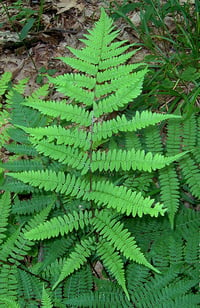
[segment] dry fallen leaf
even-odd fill
[[[61,0],[60,2],[55,5],[59,8],[60,8],[57,13],[58,14],[60,14],[72,8],[76,7],[77,3],[77,0]]]

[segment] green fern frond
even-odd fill
[[[159,273],[159,271],[152,266],[146,259],[143,254],[138,247],[134,239],[128,230],[124,228],[123,224],[118,221],[111,216],[107,211],[103,211],[105,212],[101,212],[93,218],[93,223],[95,227],[96,230],[105,238],[117,249],[128,259],[143,265]]]
[[[42,296],[42,307],[47,308],[52,308],[53,306],[52,301],[48,293],[45,288],[46,287],[43,287]]]
[[[90,238],[86,239],[81,240],[80,244],[78,244],[76,245],[74,250],[65,261],[59,277],[57,282],[54,284],[53,289],[55,289],[59,283],[76,270],[80,268],[80,266],[84,264],[87,258],[90,256],[93,249],[94,241],[94,239]]]
[[[13,301],[16,301],[17,299],[18,290],[17,277],[16,279],[17,268],[15,265],[3,264],[1,264],[0,271],[0,298],[3,297],[7,298]]]
[[[91,291],[84,292],[84,293],[78,296],[64,300],[64,303],[73,307],[76,307],[81,308],[79,307],[92,308],[96,307],[99,308],[107,308],[109,302],[109,307],[112,308],[130,308],[133,306],[128,301],[124,295],[119,289],[115,288],[114,291],[112,288],[111,290],[105,289],[93,292]]]
[[[54,117],[60,117],[61,120],[64,120],[71,121],[78,124],[85,126],[87,126],[91,125],[91,121],[92,121],[90,113],[82,108],[76,105],[72,105],[68,104],[64,100],[59,102],[53,101],[45,101],[45,104],[43,100],[32,101],[26,100],[23,104],[23,105],[31,107],[38,110],[43,114]],[[65,75],[64,76],[60,76],[60,77],[64,77]],[[60,83],[60,80],[57,82]],[[54,78],[57,80],[58,76],[57,78]]]
[[[130,150],[134,148],[136,151],[141,149],[142,147],[141,145],[141,141],[137,133],[135,132],[126,132],[124,135],[125,142],[125,146],[127,150]]]
[[[39,267],[36,272],[33,273],[40,274],[44,273],[44,270],[47,274],[46,268],[54,263],[55,260],[58,260],[58,258],[64,257],[71,249],[76,241],[75,235],[71,234],[69,234],[66,239],[66,237],[57,238],[52,241],[46,242],[45,245],[44,259],[42,263]],[[51,277],[51,272],[50,275]],[[49,280],[49,275],[48,278]]]
[[[145,136],[145,140],[146,146],[147,151],[154,153],[153,154],[157,153],[161,153],[163,152],[163,148],[160,133],[160,129],[157,128],[159,127],[153,126],[151,127],[146,128],[144,132]]]
[[[89,191],[89,182],[84,179],[80,178],[82,177],[77,178],[73,175],[67,174],[67,176],[66,177],[64,172],[60,172],[56,173],[55,171],[49,170],[48,170],[40,171],[27,171],[19,173],[7,173],[9,176],[29,184],[35,187],[38,187],[47,191],[52,191],[59,192],[66,195],[70,194],[72,196],[77,196],[77,199],[78,198],[82,197],[85,193],[85,192]]]
[[[59,259],[54,259],[54,261],[45,267],[45,269],[40,273],[40,271],[36,270],[37,273],[38,271],[44,279],[46,279],[51,280],[52,278],[52,282],[55,283],[55,281],[57,281],[62,268],[63,268],[64,262],[65,262],[65,258],[57,258]]]
[[[180,161],[180,165],[185,179],[186,179],[186,183],[187,183],[193,195],[197,197],[198,198],[200,198],[200,173],[199,168],[196,164],[194,160],[191,158],[189,154],[185,157],[185,158]]]
[[[182,141],[183,145],[183,149],[185,150],[189,150],[193,149],[196,145],[197,133],[198,128],[197,126],[195,114],[192,114],[191,117],[183,121],[183,134],[182,132],[183,139]]]
[[[121,66],[111,68],[104,71],[99,71],[97,74],[96,79],[98,83],[102,83],[106,81],[112,80],[113,81],[116,79],[118,79],[128,75],[129,74],[133,71],[137,69],[141,66],[143,65],[147,66],[146,65],[145,63],[136,63],[138,64],[123,65],[119,65]],[[123,42],[119,42],[122,44],[123,44]]]
[[[153,113],[149,111],[144,111],[140,113],[136,111],[136,115],[130,120],[126,120],[128,119],[123,114],[120,118],[119,115],[116,119],[108,120],[110,121],[105,121],[102,123],[95,123],[93,127],[94,137],[93,135],[93,140],[96,141],[104,139],[108,138],[106,137],[111,137],[113,133],[124,132],[133,132],[135,131],[146,127],[158,123],[167,119],[175,118],[179,118],[178,116],[172,115],[159,114]]]
[[[20,231],[18,228],[14,234],[14,236],[10,236],[6,242],[2,245],[2,249],[0,253],[2,259],[8,259],[8,261],[13,263],[15,264],[19,264],[23,260],[25,255],[29,252],[34,244],[35,243],[30,241],[25,238],[24,233],[35,227],[38,223],[42,223],[46,218],[48,215],[51,208],[51,204],[48,206],[38,214],[29,221],[28,225],[25,225]]]
[[[180,152],[181,144],[181,134],[182,136],[181,127],[181,120],[176,120],[172,119],[168,121],[167,130],[166,148],[168,155],[175,155]]]
[[[111,208],[115,209],[118,213],[124,213],[127,215],[132,215],[134,218],[137,214],[140,218],[141,217],[146,214],[157,217],[159,214],[164,215],[165,211],[162,204],[158,203],[154,204],[154,200],[148,197],[144,198],[140,192],[133,192],[125,187],[121,186],[116,186],[111,183],[107,181],[98,181],[93,183],[93,190],[89,192],[85,192],[83,199],[86,200],[93,200],[99,205],[106,205],[107,208]]]
[[[37,240],[49,238],[56,237],[59,235],[63,235],[73,231],[74,230],[78,230],[79,228],[83,228],[91,223],[90,222],[90,221],[92,217],[92,212],[87,212],[89,211],[82,212],[80,211],[79,213],[74,211],[73,213],[67,215],[55,217],[48,221],[40,225],[26,233],[25,232],[25,237],[30,240]]]
[[[2,185],[0,185],[0,189],[3,190],[10,192],[25,193],[23,192],[29,193],[34,191],[34,188],[30,185],[24,183],[20,181],[14,179],[10,177],[7,177]]]
[[[0,168],[3,168],[11,171],[18,172],[26,170],[42,170],[44,167],[42,163],[40,161],[34,160],[20,159],[20,160],[3,163],[0,163]]]
[[[10,153],[12,153],[24,155],[33,156],[37,156],[38,152],[32,147],[34,146],[22,144],[17,144],[11,143],[13,144],[8,144],[4,146]]]
[[[12,73],[10,72],[6,72],[3,74],[2,75],[0,79],[0,95],[4,95],[4,94],[8,88],[8,85],[12,78]]]
[[[159,177],[161,189],[161,200],[166,207],[167,207],[169,220],[171,225],[172,229],[174,228],[174,218],[178,208],[180,196],[179,189],[179,180],[176,172],[174,167],[171,165],[166,167],[159,171]]]
[[[141,93],[142,85],[144,77],[147,71],[148,70],[144,69],[134,74],[134,76],[130,76],[128,86],[127,84],[119,88],[115,93],[108,96],[102,99],[98,102],[94,102],[93,106],[94,110],[94,115],[95,117],[99,117],[104,114],[106,113],[110,113],[113,111],[117,110],[122,107],[124,107]]]
[[[21,308],[18,303],[13,300],[9,299],[6,297],[0,297],[0,303],[2,308]]]
[[[101,239],[100,243],[97,246],[97,253],[101,259],[102,259],[105,266],[114,277],[117,281],[124,291],[128,299],[129,301],[130,299],[126,286],[125,281],[125,277],[124,266],[121,258],[119,254],[115,251],[114,247],[107,242],[102,239]]]
[[[16,92],[20,94],[23,94],[25,90],[25,88],[27,85],[29,78],[26,78],[19,80],[17,84],[13,85],[13,86],[10,91],[6,94],[7,102],[10,103],[12,101],[11,98]]]
[[[22,215],[27,215],[32,214],[35,212],[39,212],[43,209],[49,204],[56,201],[56,197],[55,194],[48,194],[36,193],[32,195],[31,199],[23,200],[22,201],[17,198],[15,200],[12,207],[12,210],[11,210],[13,214]]]
[[[42,297],[42,293],[43,283],[39,278],[33,275],[30,271],[26,271],[21,269],[18,269],[18,273],[17,277],[18,281],[18,299],[20,306],[20,308],[33,307],[37,307],[38,305],[38,301],[40,302]]]
[[[93,276],[89,265],[85,266],[82,267],[82,268],[66,278],[64,285],[64,293],[68,299],[80,296],[88,291],[93,289],[94,283],[94,278]]]
[[[30,96],[26,97],[25,101],[23,104],[24,106],[25,102],[31,102],[31,101],[37,103],[38,99],[39,101],[41,97],[45,97],[47,96],[49,91],[48,92],[49,88],[49,84],[45,84],[41,86],[32,92]]]
[[[0,244],[1,244],[3,240],[6,236],[7,235],[3,233],[7,230],[8,221],[8,217],[10,212],[11,205],[11,201],[10,194],[7,192],[3,194],[0,200],[0,214],[1,212],[0,219]]]
[[[97,170],[113,171],[113,170],[117,171],[121,169],[122,171],[135,170],[146,171],[150,172],[153,170],[160,169],[179,159],[187,153],[187,152],[180,153],[176,155],[167,157],[164,156],[157,152],[154,156],[150,151],[146,154],[144,150],[137,150],[133,149],[128,151],[124,150],[117,150],[113,149],[115,150],[103,151],[98,150],[92,153],[91,169],[93,172]]]
[[[81,173],[84,174],[89,170],[89,161],[88,156],[86,153],[82,152],[78,149],[70,146],[66,147],[65,145],[56,145],[53,143],[47,142],[46,140],[37,142],[34,138],[30,138],[30,140],[34,146],[38,153],[42,154],[55,160],[57,160],[63,164],[70,166],[79,170],[85,169]]]
[[[20,234],[20,229],[15,230],[17,231],[13,231],[11,235],[5,239],[2,245],[1,244],[0,256],[0,260],[6,262],[7,262],[7,260],[10,255],[15,248],[15,244]]]
[[[59,144],[73,145],[76,148],[82,148],[87,151],[90,147],[90,134],[88,134],[84,131],[80,129],[76,128],[70,129],[66,129],[61,126],[58,126],[54,125],[54,126],[32,128],[30,128],[21,126],[17,126],[22,129],[26,132],[28,133],[37,140],[40,140],[44,138],[42,137],[46,137],[49,142],[56,140],[58,145]]]

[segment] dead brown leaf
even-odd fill
[[[76,8],[80,10],[83,8],[80,4],[77,4],[77,0],[61,0],[60,2],[56,4],[56,5],[58,9],[57,15],[58,14],[60,14],[71,9],[72,8]]]

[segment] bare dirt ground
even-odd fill
[[[22,19],[20,16],[12,22],[8,19],[20,13],[16,8],[10,8],[14,2],[10,0],[8,1],[3,1],[4,5],[0,4],[0,70],[0,74],[9,71],[13,73],[13,81],[16,82],[24,78],[29,78],[29,88],[33,89],[38,86],[37,79],[41,68],[45,68],[46,70],[55,69],[58,75],[69,72],[70,68],[66,66],[56,59],[57,57],[70,55],[70,53],[66,48],[67,45],[75,48],[79,48],[83,45],[79,40],[86,33],[88,29],[91,29],[99,17],[101,7],[108,8],[111,1],[81,0],[59,0],[61,1],[48,0],[44,1],[44,5],[42,11],[41,18],[39,21],[40,0],[24,1],[24,5],[21,5],[21,11],[28,9],[36,11],[30,18],[35,18],[35,20],[40,22],[40,27],[38,31],[34,31],[30,30],[24,40],[19,40],[19,35],[22,29],[22,21],[27,22],[28,18],[24,16]],[[131,43],[138,43],[137,33],[127,24],[120,20],[115,24],[120,31],[120,39],[127,40]],[[135,61],[139,61],[143,59],[147,51],[143,49],[136,56]],[[138,22],[137,13],[133,13],[132,20],[136,23]],[[26,94],[29,94],[29,89]]]

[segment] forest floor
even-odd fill
[[[79,39],[81,39],[99,18],[101,7],[109,8],[104,1],[66,0],[57,1],[49,0],[43,3],[41,8],[41,1],[18,1],[19,5],[12,1],[3,1],[4,5],[0,4],[1,8],[0,27],[0,74],[7,71],[12,72],[14,83],[24,78],[29,78],[29,87],[33,90],[41,81],[40,77],[42,72],[50,72],[52,70],[61,74],[70,70],[65,65],[55,58],[70,54],[66,47],[69,46],[79,49],[82,44]],[[139,43],[137,35],[131,26],[119,19],[116,24],[120,32],[120,39],[127,40],[131,43]],[[21,37],[24,25],[29,25],[30,20],[34,18],[36,26],[26,32],[22,40]],[[134,61],[142,61],[144,57],[148,52],[146,49],[141,49]],[[132,13],[131,18],[137,22],[137,13]],[[26,93],[29,94],[28,88]]]

